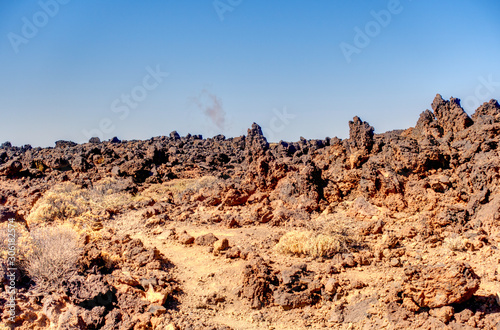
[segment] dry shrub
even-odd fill
[[[214,176],[205,176],[195,179],[176,179],[160,184],[155,184],[148,187],[137,196],[138,200],[148,198],[158,201],[162,201],[166,198],[168,198],[169,193],[173,193],[174,197],[180,198],[187,194],[192,194],[200,191],[203,189],[208,189],[217,190],[223,187],[223,180]]]
[[[15,252],[14,256],[16,261],[16,266],[23,259],[24,253],[23,253],[27,238],[29,236],[29,232],[23,223],[17,222],[14,223],[14,227],[8,225],[8,221],[0,224],[0,266],[5,267],[7,266],[9,247],[9,239],[12,239],[12,236],[8,236],[8,232],[9,228],[14,228],[15,238]]]
[[[206,188],[212,189],[217,188],[221,188],[223,185],[223,180],[214,176],[204,176],[196,180],[186,187],[185,192],[194,193]]]
[[[92,188],[86,190],[85,195],[88,207],[90,207],[93,211],[97,210],[100,211],[111,210],[116,211],[117,209],[130,202],[131,198],[130,194],[125,192],[126,183],[120,182],[113,178],[105,178],[95,183]]]
[[[351,244],[350,240],[347,236],[340,234],[324,234],[311,231],[300,231],[294,230],[282,236],[275,248],[277,252],[285,254],[291,254],[300,256],[323,257],[331,257],[340,252],[349,252]]]
[[[153,184],[148,187],[135,197],[136,201],[137,200],[151,199],[157,201],[162,201],[169,198],[170,195],[172,194],[176,195],[181,194],[194,179],[175,179],[161,184]]]
[[[36,284],[38,289],[46,291],[54,291],[73,276],[77,271],[77,262],[82,252],[82,248],[80,242],[80,238],[77,232],[69,226],[61,225],[62,226],[37,228],[30,233],[28,247],[24,252],[23,268],[29,276]]]
[[[28,225],[41,222],[43,223],[66,219],[78,216],[86,210],[85,199],[83,198],[84,190],[80,188],[76,185],[68,182],[59,185],[46,192],[37,202],[34,206],[27,218]]]
[[[130,201],[131,197],[128,193],[123,192],[123,187],[115,179],[103,179],[95,184],[92,188],[84,189],[73,183],[67,182],[54,187],[43,195],[34,206],[27,218],[27,221],[30,226],[38,224],[43,224],[55,222],[63,223],[69,221],[84,227],[89,221],[93,221],[102,213],[108,211],[116,212],[122,206],[126,204]]]
[[[466,251],[470,249],[472,245],[472,244],[469,239],[461,237],[461,236],[455,234],[453,236],[445,238],[443,244],[448,248],[453,251]]]
[[[275,248],[278,252],[285,254],[290,254],[302,256],[321,257],[331,257],[338,253],[344,253],[363,246],[362,240],[357,231],[353,220],[339,214],[331,214],[327,215],[321,215],[303,225],[307,228],[299,230],[293,230],[282,236]]]
[[[4,275],[3,274],[7,267],[8,247],[8,239],[7,228],[0,228],[0,274]],[[2,281],[1,277],[0,279],[0,283]]]

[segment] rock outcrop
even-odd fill
[[[434,112],[436,119],[438,123],[442,128],[445,135],[450,132],[452,133],[456,133],[461,131],[472,125],[473,121],[471,119],[460,105],[460,100],[452,97],[449,101],[443,100],[442,96],[438,94],[435,98],[432,104],[432,108]]]
[[[404,288],[404,294],[415,302],[420,307],[437,308],[454,304],[459,304],[468,300],[479,289],[480,279],[474,272],[469,265],[461,263],[454,263],[450,264],[438,264],[430,266],[418,266],[410,267],[405,270],[407,277]]]

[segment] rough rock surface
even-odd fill
[[[256,257],[247,264],[244,271],[243,290],[242,288],[241,296],[250,300],[251,307],[257,309],[261,308],[272,303],[272,293],[271,284],[276,284],[277,280],[271,268],[262,258]]]
[[[455,263],[446,265],[420,266],[410,267],[404,271],[408,276],[405,281],[404,294],[415,302],[418,306],[423,307],[437,308],[453,304],[459,304],[470,299],[479,288],[480,280],[469,265],[461,263]]]

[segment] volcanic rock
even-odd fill
[[[462,263],[451,263],[446,265],[442,264],[438,264],[430,266],[413,266],[404,270],[407,275],[404,287],[404,294],[415,302],[418,306],[423,307],[437,308],[454,304],[462,303],[470,299],[479,288],[480,280],[469,265]]]

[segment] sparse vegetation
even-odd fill
[[[169,193],[173,193],[174,197],[180,198],[186,194],[194,193],[206,188],[213,189],[220,189],[223,184],[223,180],[214,176],[205,176],[195,179],[175,179],[162,184],[155,184],[148,187],[137,196],[139,199],[144,198],[150,198],[156,201],[161,201],[168,197]]]
[[[79,236],[77,232],[70,227],[64,226],[38,228],[32,231],[29,237],[30,248],[26,253],[24,258],[23,267],[32,280],[35,282],[39,290],[50,291],[57,289],[63,282],[69,280],[76,272],[78,259],[82,251],[79,241]]]
[[[291,254],[300,256],[323,257],[331,257],[340,252],[348,252],[353,243],[349,236],[342,233],[333,233],[325,234],[312,231],[302,231],[294,230],[282,236],[275,248],[277,252],[285,254]]]
[[[117,181],[113,179],[103,179],[95,184],[92,188],[86,189],[69,182],[60,184],[47,192],[44,195],[34,206],[27,218],[28,225],[54,223],[64,223],[69,221],[81,227],[87,227],[89,223],[95,222],[100,214],[107,212],[115,212],[122,206],[129,202],[131,197],[128,193],[124,192]]]
[[[6,268],[8,241],[7,242],[8,237],[7,232],[5,229],[0,227],[0,272],[1,272]]]
[[[470,249],[472,245],[472,243],[466,238],[462,237],[458,235],[452,235],[452,236],[445,238],[443,244],[451,250],[456,252],[461,251],[466,251]]]
[[[175,195],[178,195],[185,191],[190,184],[197,180],[193,179],[176,179],[160,184],[155,184],[151,185],[135,197],[137,200],[148,198],[152,199],[156,201],[162,201],[169,196],[169,192]]]
[[[17,264],[24,259],[24,251],[27,246],[25,243],[29,234],[26,228],[23,224],[16,222],[15,231],[15,237],[16,241],[14,246],[16,247],[15,255],[16,263]],[[13,237],[8,237],[8,222],[0,223],[0,267],[6,267],[7,263],[8,252],[9,244],[8,239]]]

